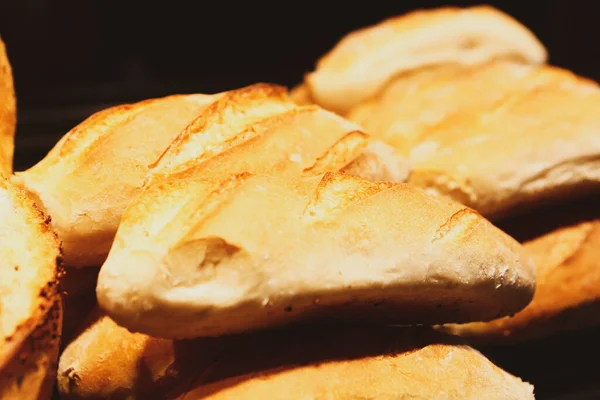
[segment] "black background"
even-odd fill
[[[414,9],[450,5],[472,5],[482,3],[473,1],[437,1],[285,2],[171,1],[167,0],[151,2],[72,0],[0,0],[0,33],[4,38],[14,71],[19,109],[17,139],[16,170],[23,169],[40,159],[62,134],[95,111],[115,104],[175,93],[214,92],[263,81],[292,85],[300,81],[304,73],[312,68],[317,58],[328,50],[347,32]],[[567,67],[582,75],[600,80],[600,50],[597,44],[600,1],[524,1],[492,1],[488,3],[508,12],[531,28],[549,49],[552,63]]]

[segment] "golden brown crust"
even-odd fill
[[[96,113],[74,128],[63,137],[42,161],[26,171],[17,173],[14,182],[27,189],[53,218],[52,224],[62,241],[65,254],[65,264],[70,267],[99,266],[105,258],[111,245],[122,212],[131,198],[135,196],[151,164],[159,157],[185,126],[195,118],[202,109],[215,98],[207,95],[175,95],[163,98],[147,100],[134,104],[118,106]]]
[[[315,71],[305,76],[306,87],[299,87],[294,95],[300,102],[310,98],[317,104],[344,115],[353,107],[368,99],[375,94],[397,75],[435,65],[454,64],[469,66],[479,65],[494,59],[509,59],[528,64],[544,63],[547,57],[546,50],[533,33],[509,15],[486,5],[466,8],[446,7],[429,10],[421,10],[385,20],[376,25],[349,33],[328,53],[319,60]]]
[[[2,369],[0,375],[0,399],[5,400],[37,399],[44,400],[50,399],[55,382],[59,347],[61,337],[62,315],[62,308],[60,296],[56,295],[52,306],[45,315],[42,323],[34,329],[8,363]]]
[[[493,62],[474,70],[443,67],[405,76],[390,86],[373,102],[356,111],[351,117],[374,135],[392,144],[411,161],[412,169],[409,182],[425,188],[431,193],[447,195],[495,220],[532,204],[563,196],[576,195],[600,186],[600,142],[596,133],[600,128],[600,122],[595,111],[600,104],[600,89],[596,83],[578,77],[566,70],[547,66],[526,66],[508,62]]]
[[[470,337],[474,340],[487,343],[510,343],[534,339],[561,331],[583,328],[600,324],[598,309],[600,305],[600,219],[560,229],[524,244],[525,249],[532,257],[536,266],[537,286],[533,300],[526,308],[512,317],[508,317],[485,323],[476,323],[445,327],[451,332]]]
[[[392,398],[412,395],[418,398],[428,398],[447,392],[447,399],[533,399],[531,386],[495,367],[479,353],[459,343],[453,338],[433,333],[422,328],[328,327],[297,328],[293,330],[264,332],[260,334],[180,341],[161,340],[130,332],[100,314],[99,318],[81,335],[67,347],[60,360],[58,384],[62,399],[178,399],[225,398],[262,399],[298,397],[317,398],[334,393],[340,398]],[[461,387],[468,379],[470,388]]]
[[[50,220],[37,208],[33,200],[23,191],[12,185],[7,179],[0,176],[0,240],[0,257],[2,264],[0,271],[0,294],[2,298],[0,309],[0,370],[9,363],[22,346],[25,341],[44,319],[59,293],[58,282],[61,253],[59,241],[49,225]]]
[[[124,217],[122,228],[129,234],[120,236],[100,273],[97,290],[99,304],[120,324],[132,330],[160,337],[183,338],[228,334],[315,319],[347,319],[397,323],[436,323],[440,321],[469,321],[492,318],[519,310],[531,300],[534,286],[533,270],[530,261],[517,243],[474,212],[459,204],[434,198],[408,185],[371,182],[347,175],[330,173],[300,180],[287,176],[250,176],[247,172],[224,180],[223,170],[228,163],[219,163],[221,174],[218,180],[213,175],[180,182],[182,189],[166,191],[162,186],[152,187],[152,196],[139,198],[156,208],[149,213],[149,207],[139,204]],[[174,209],[180,202],[164,203],[165,211],[156,212],[158,199],[179,192],[195,200],[182,205],[190,210]]]
[[[12,173],[13,165],[14,141],[14,137],[16,125],[16,102],[13,79],[12,70],[6,52],[5,44],[0,37],[0,173],[7,176]]]

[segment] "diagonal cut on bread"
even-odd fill
[[[600,119],[596,112],[600,105],[600,87],[594,82],[578,77],[566,70],[549,66],[529,66],[497,61],[471,71],[458,68],[440,67],[401,78],[377,98],[350,113],[350,118],[361,124],[376,137],[394,145],[401,154],[410,160],[413,169],[408,182],[427,189],[430,193],[447,195],[494,220],[565,195],[576,196],[600,188]]]
[[[120,327],[107,317],[99,314],[85,331],[67,346],[59,362],[58,387],[63,400],[101,399],[250,399],[328,398],[335,394],[335,398],[370,399],[422,398],[465,399],[533,399],[533,387],[495,366],[481,354],[452,337],[436,334],[424,328],[346,327],[322,329],[305,328],[264,332],[259,334],[177,341],[153,338]]]
[[[58,286],[58,266],[60,255],[60,246],[56,236],[49,226],[49,221],[25,192],[15,187],[5,178],[0,176],[0,258],[1,262],[0,275],[0,296],[2,300],[0,307],[0,398],[17,398],[22,391],[39,390],[45,380],[44,372],[50,372],[49,363],[55,362],[58,348],[59,323],[61,310]],[[47,352],[30,354],[31,347],[39,343]],[[20,386],[25,378],[28,382],[26,388]],[[50,335],[43,332],[53,331]]]
[[[409,324],[487,320],[518,311],[531,300],[535,282],[531,261],[518,243],[473,211],[457,203],[428,196],[423,191],[404,184],[373,182],[343,174],[329,173],[294,180],[289,174],[252,176],[235,169],[234,160],[246,167],[248,160],[237,155],[229,162],[216,160],[214,165],[199,166],[197,174],[163,181],[147,188],[126,212],[113,247],[99,274],[97,292],[99,303],[115,321],[131,330],[159,337],[186,338],[236,333],[307,320],[337,319]]]
[[[13,167],[14,139],[16,124],[16,102],[12,70],[6,52],[5,45],[0,36],[0,174],[7,176],[11,174]]]
[[[26,171],[17,173],[14,182],[28,190],[52,218],[52,226],[63,243],[65,267],[99,266],[104,261],[112,243],[123,210],[142,184],[150,165],[155,162],[186,125],[190,123],[216,96],[197,94],[192,95],[177,95],[113,107],[96,113],[68,132],[40,162]]]
[[[560,331],[579,329],[600,325],[600,320],[598,310],[600,306],[600,220],[594,220],[559,229],[524,244],[525,250],[532,256],[536,270],[537,280],[536,292],[532,301],[526,308],[511,317],[507,317],[488,322],[478,322],[461,325],[447,325],[441,329],[466,337],[483,344],[501,344],[521,342],[551,335]]]
[[[531,31],[509,15],[489,6],[476,6],[467,8],[447,7],[430,10],[421,10],[385,20],[376,25],[349,33],[327,54],[318,61],[315,71],[307,74],[303,84],[292,91],[293,98],[301,104],[311,101],[342,115],[380,91],[395,76],[422,68],[443,64],[456,64],[466,66],[474,66],[496,59],[508,59],[527,64],[545,64],[547,57],[546,50]]]

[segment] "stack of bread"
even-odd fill
[[[417,11],[347,35],[291,93],[276,84],[259,84],[215,94],[176,95],[112,108],[96,113],[67,133],[42,161],[26,171],[11,173],[15,104],[9,64],[0,53],[1,215],[1,305],[0,398],[48,398],[54,381],[63,399],[534,399],[534,386],[500,369],[470,344],[505,343],[595,324],[600,281],[600,265],[594,249],[600,244],[598,197],[600,190],[600,141],[595,134],[595,105],[600,106],[600,87],[566,71],[546,65],[546,51],[532,33],[509,16],[489,7]]]

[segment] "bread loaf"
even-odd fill
[[[16,123],[16,103],[12,71],[6,52],[5,45],[0,36],[0,174],[7,176],[12,173],[13,166],[14,138]]]
[[[249,166],[247,159],[232,154],[233,160],[204,165],[195,173],[179,174],[148,188],[127,210],[110,255],[100,271],[97,289],[98,301],[113,319],[127,328],[159,337],[182,338],[223,335],[316,318],[363,320],[394,323],[429,323],[486,320],[518,311],[530,301],[534,288],[534,277],[531,262],[518,243],[471,210],[459,204],[430,197],[420,190],[403,184],[377,183],[342,174],[329,173],[302,179],[262,175],[253,177],[234,169],[234,160],[240,165]],[[264,153],[285,159],[288,155],[270,151]],[[301,152],[308,163],[310,154]]]
[[[509,59],[528,64],[543,64],[547,58],[546,50],[533,33],[507,14],[488,6],[478,6],[467,8],[447,7],[429,10],[421,10],[385,20],[376,25],[358,30],[347,35],[327,54],[320,59],[314,72],[307,74],[304,84],[293,91],[294,98],[300,103],[313,102],[343,115],[353,107],[375,95],[394,77],[425,67],[442,64],[453,64],[473,66],[495,59]]]
[[[66,267],[100,266],[108,253],[123,210],[141,185],[150,165],[160,156],[185,126],[191,122],[214,98],[207,95],[183,95],[143,101],[135,104],[117,106],[94,114],[65,135],[42,161],[26,171],[17,173],[14,182],[27,189],[52,218],[52,226],[63,243]]]
[[[600,324],[600,317],[598,312],[600,305],[600,219],[560,229],[524,244],[524,248],[533,258],[537,276],[537,288],[532,302],[523,310],[510,317],[503,318],[485,323],[473,323],[461,325],[449,325],[442,328],[455,334],[466,336],[480,343],[511,343],[533,339],[554,334],[560,331],[579,329]]]
[[[303,329],[264,332],[260,334],[178,341],[158,339],[130,332],[101,315],[93,324],[67,347],[60,359],[58,382],[61,399],[73,400],[78,399],[249,399],[329,398],[358,399],[434,398],[439,399],[533,399],[532,387],[496,367],[481,354],[449,337],[433,334],[430,330],[418,328],[346,327],[323,329]]]
[[[0,292],[2,296],[0,307],[0,398],[36,398],[33,394],[44,391],[46,375],[53,370],[51,364],[56,362],[60,330],[60,302],[57,286],[58,269],[57,265],[60,255],[60,246],[55,234],[49,227],[49,222],[45,215],[37,209],[33,201],[24,192],[10,184],[6,178],[0,176]]]
[[[544,202],[567,196],[574,196],[600,188],[600,121],[595,110],[600,106],[600,89],[597,84],[561,69],[548,66],[526,66],[508,62],[493,62],[472,72],[463,69],[442,67],[404,77],[388,87],[380,97],[352,112],[349,117],[362,125],[375,136],[392,144],[413,164],[409,182],[424,188],[430,193],[447,195],[494,220]]]

